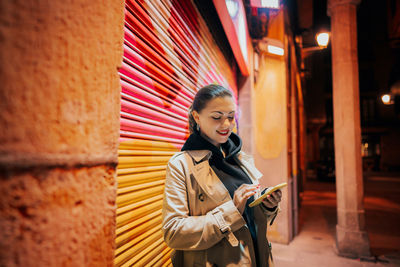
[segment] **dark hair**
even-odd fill
[[[220,97],[230,96],[231,97],[233,96],[231,91],[220,85],[215,84],[211,84],[206,86],[205,86],[198,90],[193,100],[193,102],[189,109],[188,117],[189,121],[189,129],[190,133],[197,132],[197,124],[193,117],[192,112],[192,111],[196,111],[199,113],[203,110],[209,101],[215,98]]]

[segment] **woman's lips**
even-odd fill
[[[221,135],[225,136],[229,134],[229,130],[224,130],[226,131],[217,131],[217,133],[219,133]]]

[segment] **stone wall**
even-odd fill
[[[1,1],[0,8],[0,193],[0,266],[112,266],[114,245],[117,148],[119,135],[120,85],[117,70],[121,63],[122,53],[124,10],[124,1],[28,1]]]

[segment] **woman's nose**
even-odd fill
[[[225,127],[229,127],[230,126],[230,122],[229,118],[225,118],[223,122],[223,126]]]

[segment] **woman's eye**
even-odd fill
[[[234,117],[228,117],[229,120],[232,121],[234,120]]]
[[[220,120],[222,118],[220,117],[212,117],[212,119],[216,120]]]

